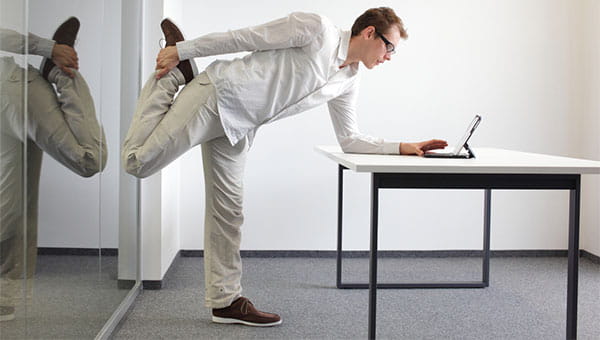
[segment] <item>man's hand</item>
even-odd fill
[[[159,79],[168,73],[172,69],[177,66],[180,60],[178,54],[176,46],[169,46],[160,50],[160,51],[156,59],[156,66],[155,70],[157,71],[156,75],[156,79]]]
[[[77,52],[71,47],[67,45],[61,44],[55,44],[52,50],[52,60],[56,66],[57,66],[70,77],[73,78],[74,74],[71,68],[78,69],[78,59]]]
[[[432,140],[415,143],[400,143],[400,155],[414,155],[423,156],[426,151],[445,148],[448,144],[445,140],[432,139]]]

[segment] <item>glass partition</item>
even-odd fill
[[[0,0],[0,100],[2,136],[0,142],[0,210],[1,217],[0,242],[0,339],[76,338],[95,338],[129,293],[137,279],[136,211],[137,207],[135,186],[120,187],[122,172],[119,162],[122,126],[120,111],[120,14],[120,1],[52,0]],[[127,260],[119,259],[120,254],[126,254]]]
[[[22,314],[26,307],[27,299],[32,293],[32,274],[35,263],[35,250],[32,246],[35,242],[35,215],[30,213],[35,209],[35,202],[28,200],[27,192],[35,188],[35,183],[31,183],[32,187],[28,188],[28,144],[26,123],[27,119],[27,88],[25,79],[29,77],[27,67],[27,49],[28,43],[26,15],[27,4],[19,1],[0,0],[0,128],[1,132],[0,139],[0,337],[24,338],[27,334],[24,320],[19,321],[15,319],[15,315]],[[9,330],[5,325],[9,323],[13,325]]]

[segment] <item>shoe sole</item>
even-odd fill
[[[165,47],[176,46],[176,42],[185,41],[184,36],[182,32],[174,22],[168,18],[164,18],[161,22],[160,26],[164,36],[165,36]],[[192,58],[191,60],[181,60],[179,64],[176,67],[180,69],[180,70],[184,76],[186,84],[193,80],[198,73],[195,63]],[[166,32],[170,30],[174,31],[175,41],[168,42]]]
[[[212,316],[212,321],[216,323],[227,324],[241,324],[249,326],[258,327],[269,327],[279,325],[282,323],[282,319],[276,322],[268,323],[255,323],[237,319],[229,318],[224,318],[220,317]]]
[[[71,17],[66,20],[60,25],[55,32],[52,39],[56,41],[56,43],[61,44],[65,44],[71,47],[74,47],[77,35],[80,28],[80,24],[79,20],[75,17]],[[55,65],[50,58],[44,58],[40,67],[40,71],[44,79],[48,80],[48,76],[50,72]],[[73,33],[74,37],[73,41],[64,41],[58,38],[62,35],[67,33]],[[72,32],[62,32],[68,29],[66,28],[72,28]]]
[[[176,24],[168,18],[164,18],[161,22],[160,26],[162,31],[165,36],[165,45],[168,46],[175,46],[177,42],[185,40],[182,32],[181,32]],[[177,37],[176,36],[176,41],[171,43],[167,42],[166,37],[165,31],[168,31],[169,29],[174,30]]]

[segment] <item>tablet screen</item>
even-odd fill
[[[470,124],[466,132],[459,142],[459,143],[456,144],[455,149],[453,153],[457,154],[460,152],[464,145],[469,139],[473,133],[475,129],[479,124],[481,120],[481,116],[477,115],[476,115]]]

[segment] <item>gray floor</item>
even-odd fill
[[[115,334],[114,339],[361,339],[367,338],[367,308],[368,298],[366,290],[340,290],[335,288],[335,260],[326,258],[274,258],[268,259],[244,258],[244,295],[250,298],[258,308],[279,313],[284,320],[281,326],[263,329],[234,325],[211,324],[209,310],[203,307],[202,258],[178,258],[173,266],[162,290],[143,291],[129,314]],[[564,339],[566,307],[566,258],[491,258],[490,287],[484,289],[416,290],[378,290],[378,338],[387,339]],[[380,281],[441,280],[476,280],[480,278],[481,261],[471,258],[401,258],[397,259],[380,259]],[[578,339],[600,339],[600,266],[586,259],[580,259]],[[363,259],[348,259],[344,266],[345,280],[367,279],[367,261]]]
[[[117,256],[103,256],[101,262],[97,256],[73,256],[39,255],[37,269],[29,299],[16,307],[16,319],[0,323],[0,339],[93,339],[101,329],[128,292],[128,290],[117,288],[116,274],[117,270]]]

